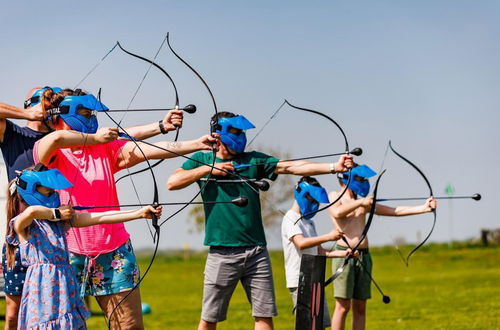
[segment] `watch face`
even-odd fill
[[[60,210],[56,208],[54,214],[55,212],[55,218],[57,219],[61,219],[61,215]]]

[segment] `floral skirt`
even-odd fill
[[[70,263],[77,276],[77,280],[80,287],[80,296],[98,296],[114,294],[129,290],[136,286],[139,281],[139,270],[135,255],[130,240],[114,251],[94,257],[88,257],[84,255],[70,253]]]

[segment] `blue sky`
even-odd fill
[[[421,167],[428,177],[437,195],[442,193],[446,184],[452,183],[460,196],[480,192],[485,196],[481,202],[459,201],[440,203],[437,226],[431,240],[444,241],[450,237],[449,211],[454,212],[451,234],[456,240],[479,235],[480,229],[499,227],[494,203],[499,197],[497,187],[500,182],[498,163],[500,83],[500,3],[493,1],[227,1],[91,1],[76,3],[55,1],[50,3],[10,1],[4,4],[0,17],[0,40],[3,45],[0,67],[1,102],[21,105],[27,90],[36,85],[74,86],[118,40],[128,49],[152,58],[166,33],[170,31],[173,47],[200,72],[212,88],[220,110],[242,113],[260,128],[286,97],[294,104],[325,112],[339,122],[346,132],[350,145],[362,147],[365,151],[358,161],[379,170],[389,138],[398,150]],[[284,108],[255,143],[281,149],[296,157],[344,150],[342,138],[332,125],[317,117]],[[94,92],[102,88],[104,102],[111,108],[126,108],[148,65],[115,50],[80,87]],[[208,94],[195,76],[164,47],[157,60],[173,77],[179,90],[181,104],[194,103],[200,110],[194,115],[187,115],[180,139],[194,138],[208,132],[208,121],[213,112]],[[426,196],[426,186],[417,173],[390,153],[383,163],[388,171],[381,184],[380,196]],[[431,228],[432,216],[424,215],[405,219],[376,218],[369,235],[372,244],[386,244],[399,237],[413,242],[420,231],[422,236]],[[168,81],[152,68],[132,107],[170,107],[174,105],[173,91]],[[188,233],[187,211],[163,227],[162,247],[202,246],[202,236]],[[163,187],[167,177],[183,160],[171,160],[156,170],[163,200],[177,201],[186,200],[197,192],[194,186],[180,192],[167,192]],[[136,246],[150,246],[150,238],[141,222],[129,225]],[[128,126],[160,120],[159,114],[128,113],[123,123]],[[152,199],[150,177],[146,174],[137,178],[143,200]],[[118,186],[122,202],[136,202],[128,181]],[[327,189],[338,189],[336,178],[327,176],[319,179]],[[270,247],[280,247],[279,237],[275,231],[269,231],[268,239]],[[328,230],[329,221],[326,215],[317,215],[320,231]],[[103,119],[101,125],[111,125]]]

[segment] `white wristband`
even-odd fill
[[[333,163],[330,163],[329,167],[330,171],[331,174],[335,174],[336,173],[335,168],[335,163],[331,162]]]

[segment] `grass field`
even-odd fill
[[[410,267],[406,268],[393,248],[372,248],[374,263],[374,277],[386,294],[391,296],[392,302],[387,305],[382,303],[380,294],[372,287],[372,298],[368,303],[367,329],[500,329],[500,248],[448,247],[440,245],[429,245],[417,252],[410,261]],[[152,313],[145,316],[146,329],[196,329],[201,308],[203,271],[206,253],[198,253],[185,260],[181,255],[158,256],[152,269],[142,284],[141,290],[143,301],[151,305]],[[284,283],[283,253],[277,251],[271,253],[279,314],[275,319],[275,329],[294,329],[294,316],[290,297]],[[238,286],[231,302],[227,321],[220,323],[219,329],[253,329],[253,322],[249,306],[242,288]],[[104,318],[97,313],[95,301],[92,306],[96,313],[88,322],[89,329],[106,329]],[[327,292],[330,308],[334,305],[331,287],[327,287]],[[148,264],[149,258],[141,258],[142,268]],[[0,307],[4,309],[3,300]],[[327,275],[332,272],[328,268]]]

